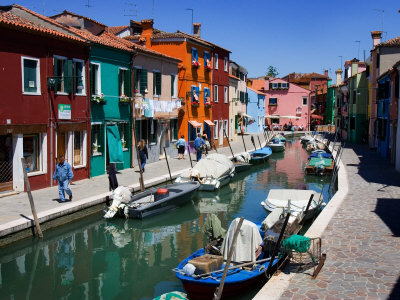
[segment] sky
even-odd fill
[[[247,69],[250,77],[264,76],[269,65],[276,67],[280,78],[292,72],[306,73],[313,72],[322,73],[328,69],[330,78],[335,79],[335,71],[346,61],[355,57],[361,60],[369,56],[372,45],[371,31],[380,29],[384,32],[382,36],[383,41],[400,36],[400,0],[288,0],[284,1],[238,0],[167,0],[72,0],[65,1],[55,0],[21,0],[15,3],[40,13],[50,16],[66,10],[89,17],[108,26],[128,25],[130,20],[154,19],[154,27],[164,31],[173,32],[180,30],[191,34],[192,12],[186,8],[193,9],[193,21],[201,24],[201,37],[232,51],[230,58]],[[13,4],[8,0],[0,0],[1,5]]]

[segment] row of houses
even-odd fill
[[[27,160],[27,169],[32,189],[38,189],[54,185],[52,175],[59,156],[63,154],[72,165],[76,180],[105,174],[110,163],[115,163],[119,170],[134,167],[136,163],[135,142],[142,139],[147,142],[149,151],[149,163],[163,158],[165,148],[168,155],[176,155],[175,143],[182,134],[191,146],[196,134],[205,132],[216,147],[227,145],[226,137],[234,141],[239,133],[263,131],[264,117],[255,121],[247,111],[256,111],[261,102],[252,98],[247,87],[247,70],[236,62],[230,61],[230,51],[200,38],[200,24],[194,24],[194,34],[190,35],[180,31],[169,33],[153,28],[153,20],[132,21],[127,26],[109,27],[92,19],[66,11],[51,17],[44,16],[19,5],[0,6],[0,99],[1,103],[0,116],[0,191],[24,191],[24,185],[21,158]]]
[[[400,37],[383,42],[381,40],[382,31],[371,31],[372,46],[369,56],[364,63],[355,58],[344,63],[344,70],[340,69],[336,70],[336,83],[328,87],[327,105],[331,108],[326,113],[326,119],[336,125],[342,138],[353,143],[364,143],[392,162],[400,172],[400,133],[397,129],[399,122],[399,96],[400,48]]]

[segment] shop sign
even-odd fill
[[[61,119],[71,119],[71,105],[69,104],[58,104],[58,118]]]

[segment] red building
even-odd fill
[[[215,125],[214,127],[213,134],[214,143],[218,146],[227,146],[228,144],[224,132],[229,137],[229,88],[229,57],[230,51],[215,45],[214,44],[213,53],[214,58],[213,60],[214,64],[212,72],[213,105],[213,121]]]
[[[63,154],[74,169],[74,181],[89,177],[88,141],[90,141],[90,102],[88,90],[88,45],[84,40],[72,34],[67,28],[48,18],[17,5],[0,7],[0,136],[0,191],[16,190],[24,191],[24,184],[21,157],[26,159],[31,188],[38,189],[56,184],[52,179],[57,157]]]

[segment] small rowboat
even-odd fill
[[[254,151],[250,153],[251,156],[250,160],[250,164],[255,164],[262,163],[268,160],[268,159],[271,155],[273,151],[272,150],[270,147],[265,147]]]
[[[334,168],[334,160],[331,158],[311,157],[305,169],[305,173],[307,174],[316,175],[322,175],[331,174]]]
[[[271,148],[272,152],[283,152],[285,149],[285,143],[281,142],[278,138],[274,138],[266,145]]]

